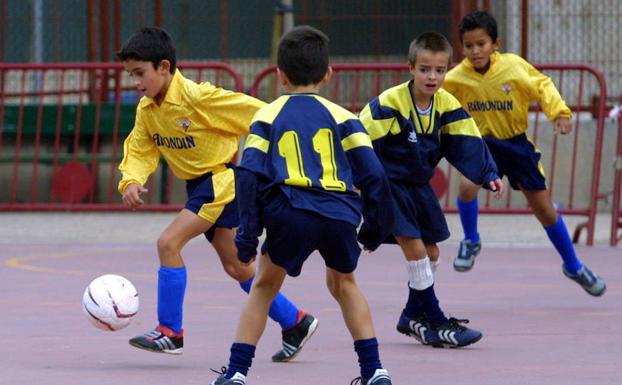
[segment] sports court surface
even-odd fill
[[[211,247],[203,240],[191,241],[184,256],[190,272],[185,305],[185,348],[182,356],[161,355],[137,350],[129,346],[126,340],[155,326],[156,284],[155,238],[174,214],[1,214],[0,219],[0,279],[2,290],[0,384],[96,385],[111,384],[209,384],[217,375],[209,371],[227,364],[229,347],[234,335],[240,306],[246,297],[234,282],[226,278]],[[622,339],[619,326],[622,315],[622,248],[577,247],[584,261],[607,280],[608,292],[601,298],[592,298],[561,274],[559,257],[539,234],[544,233],[532,217],[482,217],[481,232],[492,241],[486,244],[471,273],[455,273],[450,265],[458,240],[455,218],[449,218],[453,237],[441,245],[442,261],[435,286],[443,308],[451,316],[470,319],[470,325],[483,331],[484,338],[473,346],[457,350],[428,348],[396,332],[394,327],[407,295],[403,258],[396,246],[385,246],[360,260],[357,278],[372,308],[383,363],[392,375],[393,384],[412,385],[573,385],[590,384],[609,385],[622,384]],[[350,338],[336,304],[325,287],[322,261],[316,254],[306,263],[300,278],[287,280],[283,292],[320,319],[319,329],[294,362],[274,365],[269,358],[280,346],[280,332],[275,323],[269,322],[247,381],[248,385],[323,384],[347,385],[359,372]],[[139,291],[141,303],[139,314],[128,328],[113,333],[97,330],[86,321],[81,310],[82,292],[91,279],[106,272],[120,274],[131,280]],[[606,221],[596,226],[606,233]],[[498,238],[492,237],[494,232],[504,233]]]

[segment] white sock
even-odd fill
[[[406,261],[407,269],[409,277],[409,287],[416,290],[424,290],[433,285],[434,281],[434,274],[433,274],[429,258],[426,256],[425,258],[420,260]]]
[[[440,264],[440,259],[439,259],[435,261],[430,261],[431,269],[433,274],[435,275],[437,271],[438,267]]]

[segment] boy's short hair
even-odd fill
[[[116,55],[119,60],[124,61],[130,60],[145,61],[151,62],[156,69],[162,60],[168,60],[171,65],[169,71],[172,75],[175,71],[176,67],[176,54],[174,45],[170,36],[165,30],[157,27],[146,27],[138,30],[125,42],[122,48]]]
[[[449,63],[451,62],[452,54],[452,47],[448,40],[442,34],[435,32],[424,32],[415,38],[410,45],[408,55],[408,60],[411,66],[415,66],[418,53],[423,50],[428,50],[434,52],[444,52],[448,54]]]
[[[492,15],[485,11],[478,11],[467,14],[463,17],[459,25],[459,33],[461,42],[464,33],[477,29],[483,29],[491,38],[493,42],[497,41],[498,35],[498,30],[496,21]]]
[[[295,86],[302,86],[321,83],[328,70],[329,56],[329,39],[324,33],[310,26],[305,25],[295,27],[281,38],[278,49],[277,64],[279,68],[287,77],[290,82]]]

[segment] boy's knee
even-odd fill
[[[238,282],[242,283],[247,281],[255,275],[255,271],[254,264],[249,265],[245,265],[236,260],[235,261],[227,262],[223,262],[222,266],[224,270],[230,277]]]
[[[326,283],[328,289],[331,294],[335,299],[340,300],[354,282],[353,280],[349,278],[349,275],[339,274],[328,274]]]

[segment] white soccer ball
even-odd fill
[[[129,325],[133,316],[135,316],[139,308],[139,297],[135,288],[131,282],[125,278],[119,275],[107,274],[94,279],[86,288],[83,295],[83,311],[91,323],[98,328],[107,331],[114,331],[122,329]]]

